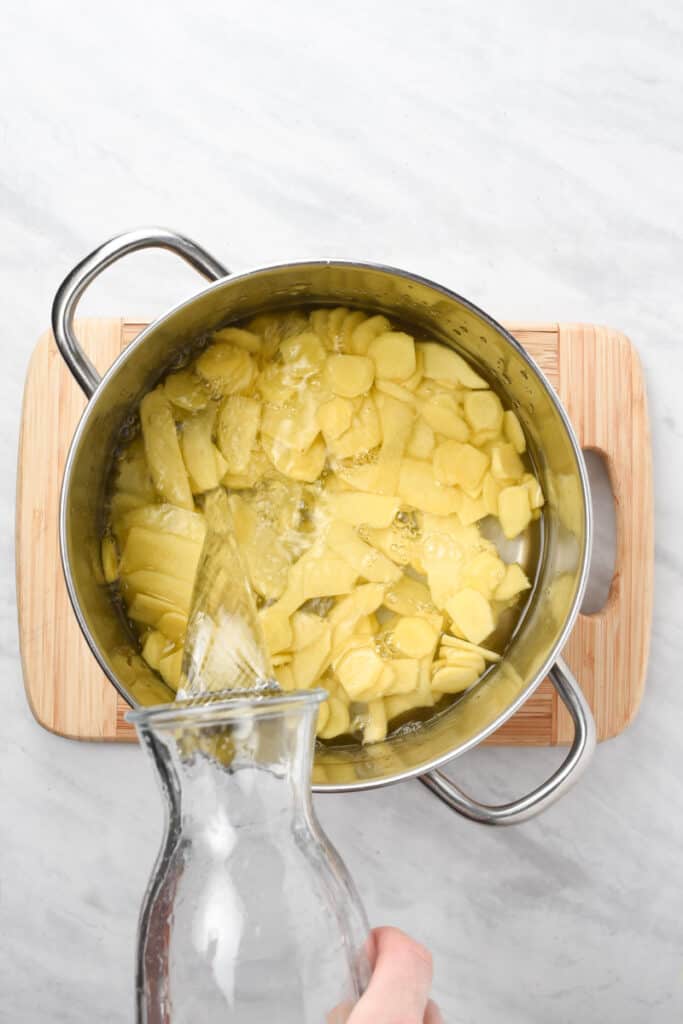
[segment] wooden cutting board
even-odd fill
[[[584,449],[598,450],[605,457],[615,498],[617,529],[616,569],[607,603],[597,615],[580,616],[564,653],[592,707],[600,740],[616,735],[628,725],[637,712],[644,688],[651,622],[653,586],[653,510],[650,443],[644,383],[638,355],[627,338],[615,330],[591,325],[550,324],[507,326],[538,363],[562,399]],[[30,362],[25,387],[18,465],[16,532],[16,565],[21,652],[26,692],[33,715],[46,729],[73,739],[135,741],[134,730],[123,720],[127,706],[101,671],[80,632],[68,598],[60,564],[58,540],[58,503],[63,467],[73,433],[86,401],[63,363],[49,332],[39,339]],[[572,735],[572,722],[547,679],[525,705],[486,742],[499,745],[542,746],[569,742]],[[101,373],[145,325],[120,319],[82,319],[76,327],[84,348]]]

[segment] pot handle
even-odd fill
[[[557,771],[541,785],[521,799],[502,805],[488,805],[471,798],[460,789],[442,771],[436,770],[419,777],[420,781],[454,810],[471,820],[486,825],[510,825],[522,822],[538,814],[549,806],[577,781],[589,762],[596,746],[596,734],[593,716],[577,681],[563,660],[559,659],[549,673],[549,677],[569,712],[574,724],[574,737],[569,753]]]
[[[135,251],[152,248],[160,248],[168,250],[179,256],[206,278],[213,281],[228,275],[229,271],[205,250],[188,238],[164,228],[151,227],[137,229],[112,238],[96,249],[77,265],[64,280],[57,291],[52,308],[52,326],[55,339],[60,352],[72,374],[88,399],[95,391],[101,378],[83,350],[74,332],[73,322],[77,306],[84,292],[102,271],[123,257]]]

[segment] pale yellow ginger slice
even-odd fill
[[[339,520],[355,526],[365,525],[378,528],[387,527],[393,522],[400,507],[400,499],[394,496],[373,494],[352,491],[335,494],[329,505],[329,510]]]
[[[175,577],[193,584],[201,551],[200,544],[172,534],[158,532],[144,527],[132,526],[128,532],[120,563],[120,573],[128,578],[139,570],[154,570],[161,573],[172,572]]]
[[[386,696],[410,693],[416,690],[419,684],[420,668],[420,663],[418,659],[414,658],[395,658],[389,663],[393,672],[393,679],[389,687],[385,691]]]
[[[506,565],[495,552],[487,551],[481,551],[467,562],[461,577],[463,585],[478,590],[488,601],[493,597],[494,593],[506,575]]]
[[[391,691],[395,683],[395,679],[394,662],[385,660],[379,677],[371,690],[363,694],[360,700],[368,702],[384,696]]]
[[[446,609],[458,631],[468,640],[473,643],[478,644],[490,634],[495,627],[491,605],[480,592],[472,588],[464,588],[447,600]]]
[[[378,461],[379,468],[385,470],[385,475],[395,481],[397,480],[400,462],[413,426],[415,415],[414,410],[404,403],[386,395],[380,395],[377,400],[377,405],[381,423],[382,437],[382,446]],[[393,489],[382,493],[396,493],[396,486]]]
[[[337,663],[335,671],[340,683],[348,696],[352,700],[362,699],[361,695],[371,693],[373,688],[378,682],[384,668],[385,663],[370,643],[347,651]]]
[[[357,578],[357,573],[347,561],[315,547],[306,552],[290,569],[286,589],[278,601],[266,610],[272,615],[283,613],[288,616],[298,609],[305,601],[323,597],[341,596],[351,591]]]
[[[407,503],[423,511],[440,515],[448,515],[457,511],[460,506],[460,496],[456,489],[438,484],[434,479],[432,465],[427,461],[411,459],[403,459],[400,466],[398,485],[398,495]]]
[[[303,380],[320,372],[327,358],[327,354],[324,346],[316,334],[312,332],[306,332],[287,339],[280,344],[280,352],[286,368],[285,377],[289,379]]]
[[[181,451],[193,493],[203,493],[218,486],[220,479],[212,439],[213,429],[218,409],[215,403],[211,403],[207,408],[197,413],[183,424],[180,439]]]
[[[437,668],[432,677],[432,690],[438,694],[453,694],[461,692],[469,688],[480,677],[476,669],[453,665]]]
[[[427,614],[433,614],[436,610],[428,587],[423,583],[408,576],[402,575],[400,579],[388,587],[384,596],[384,605],[395,613],[406,616],[419,616]]]
[[[378,699],[368,703],[367,716],[363,728],[363,743],[368,744],[382,741],[387,736],[387,717],[383,699]]]
[[[464,414],[473,431],[490,431],[494,437],[499,433],[503,424],[504,411],[498,395],[491,391],[479,391],[466,394],[464,401]]]
[[[364,616],[357,621],[355,628],[355,636],[375,636],[379,629],[379,624],[375,615],[371,616]]]
[[[286,609],[276,603],[262,610],[259,615],[267,647],[271,655],[291,649],[293,637],[289,615]]]
[[[375,389],[380,392],[391,396],[413,407],[417,407],[417,401],[413,393],[400,384],[394,381],[383,379],[375,379]]]
[[[392,643],[396,650],[407,657],[417,659],[433,654],[438,641],[439,633],[425,618],[411,616],[405,616],[400,618],[398,622],[391,632]]]
[[[382,435],[380,421],[374,401],[371,397],[366,397],[362,402],[359,411],[353,415],[351,426],[337,439],[327,439],[330,450],[336,457],[341,459],[360,456],[377,447],[382,442]]]
[[[494,595],[496,600],[503,601],[507,601],[524,591],[530,589],[531,585],[526,575],[521,567],[517,562],[507,565],[504,577],[499,584]]]
[[[357,635],[362,636],[364,632],[361,624],[368,619],[382,603],[384,595],[384,589],[383,585],[370,583],[358,586],[348,595],[340,599],[328,615],[328,620],[333,629],[332,647],[333,651],[332,659],[335,665],[351,637]]]
[[[267,404],[263,410],[261,425],[262,433],[280,445],[300,453],[306,452],[318,436],[320,429],[317,418],[317,397],[313,391],[307,388],[298,393],[295,398],[285,403]]]
[[[144,396],[140,405],[140,416],[146,459],[155,488],[162,498],[177,506],[190,510],[195,508],[186,469],[182,458],[174,421],[169,401],[159,388]]]
[[[319,437],[315,440],[308,450],[302,453],[286,446],[279,440],[263,435],[262,444],[266,454],[276,469],[284,475],[294,480],[305,482],[313,482],[318,479],[324,468],[327,455],[327,451],[324,441]]]
[[[479,549],[482,541],[475,526],[464,527],[456,517],[426,516],[423,521],[421,553],[422,568],[427,579],[432,598],[437,608],[443,609],[447,601],[461,586],[460,580],[464,565],[473,552]]]
[[[329,697],[327,703],[329,711],[327,721],[323,727],[318,726],[318,736],[322,739],[332,739],[349,731],[350,727],[350,717],[348,705],[337,695]]]
[[[459,385],[472,389],[487,389],[488,385],[461,356],[444,344],[429,342],[418,343],[418,347],[423,356],[423,368],[424,376],[443,382]]]
[[[183,657],[183,650],[180,649],[164,655],[159,662],[158,670],[164,681],[172,690],[177,691],[178,687],[180,683]]]
[[[374,639],[372,640],[365,634],[360,635],[352,634],[344,637],[340,643],[336,644],[334,637],[338,634],[341,627],[337,627],[333,636],[333,645],[330,660],[330,664],[333,671],[336,672],[340,662],[349,652],[360,648],[365,649],[369,647],[374,649],[375,643]]]
[[[214,393],[221,395],[231,394],[247,390],[252,383],[256,372],[254,361],[248,352],[229,343],[220,343],[212,345],[203,352],[196,362],[197,373],[209,384]]]
[[[403,381],[402,382],[402,386],[413,393],[416,392],[423,380],[423,358],[422,354],[416,346],[415,352],[416,362],[416,366],[415,370],[411,376]]]
[[[304,601],[324,597],[338,596],[346,594],[352,589],[358,577],[358,572],[347,560],[326,555],[322,558],[309,560],[304,566],[302,584]]]
[[[439,652],[438,659],[434,661],[433,668],[453,665],[474,671],[477,677],[485,671],[486,664],[483,658],[479,655],[473,652],[466,652],[443,644]]]
[[[366,322],[367,318],[367,314],[359,310],[351,310],[345,317],[338,332],[337,339],[337,350],[343,353],[356,354],[366,354],[363,352],[356,353],[353,349],[353,337],[356,329]]]
[[[251,318],[246,325],[246,329],[260,337],[262,341],[261,356],[267,359],[271,359],[286,333],[281,314],[271,313],[264,313]],[[301,330],[306,329],[307,321],[304,317]]]
[[[329,527],[326,534],[326,541],[331,550],[347,561],[355,570],[357,574],[369,582],[380,583],[394,582],[400,578],[401,572],[393,562],[378,550],[361,539],[350,524],[335,520]]]
[[[217,443],[226,463],[226,472],[233,474],[241,474],[246,472],[257,440],[261,417],[261,404],[258,399],[239,395],[231,395],[225,399],[220,408],[217,420]]]
[[[175,407],[187,411],[198,411],[206,407],[210,399],[209,392],[202,382],[189,370],[184,370],[171,374],[165,378],[163,386],[164,394]]]
[[[381,422],[382,444],[375,462],[363,465],[345,466],[341,465],[337,467],[337,474],[351,486],[359,490],[375,493],[392,495],[396,494],[402,456],[411,431],[414,417],[414,410],[404,403],[384,394],[378,393],[375,398]]]
[[[526,441],[522,426],[516,414],[511,410],[505,410],[503,418],[503,430],[506,438],[518,454],[524,453],[526,449]]]
[[[158,671],[161,659],[171,652],[175,649],[164,634],[157,630],[152,630],[145,636],[141,652],[143,658],[146,662],[153,670]]]
[[[354,408],[352,400],[336,396],[317,407],[316,418],[318,425],[322,431],[326,441],[336,440],[350,428],[354,413]]]
[[[250,582],[257,593],[268,601],[280,599],[286,587],[291,560],[287,547],[272,527],[259,527],[254,533],[250,543],[244,550]]]
[[[114,537],[109,534],[102,538],[100,555],[104,580],[107,584],[113,583],[118,579],[119,573],[118,556],[116,544]]]
[[[325,700],[319,707],[316,722],[316,734],[320,735],[321,731],[325,729],[330,717],[329,701]]]
[[[323,343],[327,342],[330,310],[326,308],[322,308],[311,311],[309,318],[309,322],[312,330]]]
[[[327,346],[334,352],[339,353],[343,351],[344,326],[348,319],[350,314],[349,308],[343,307],[338,307],[330,310],[327,325]]]
[[[124,596],[133,595],[146,595],[154,597],[183,612],[189,612],[193,584],[193,580],[185,580],[160,572],[144,569],[135,571],[121,577],[122,588]]]
[[[168,601],[143,593],[136,593],[131,600],[129,594],[126,595],[128,617],[135,622],[151,626],[156,626],[160,623],[163,616],[170,613],[182,614],[177,608]]]
[[[406,566],[414,563],[417,558],[417,551],[419,547],[415,538],[394,522],[389,528],[363,528],[363,536],[371,545],[379,550],[398,566]]]
[[[373,360],[375,364],[375,373],[378,378],[401,381],[410,377],[415,373],[416,365],[415,348],[413,338],[404,332],[389,331],[377,336],[369,345],[368,354]]]
[[[498,516],[498,501],[502,486],[489,472],[484,477],[482,489],[482,496],[487,515]]]
[[[286,545],[273,525],[259,518],[256,507],[236,494],[232,494],[229,499],[235,535],[245,560],[250,581],[256,592],[269,601],[277,599],[281,596],[287,584],[291,558]]]
[[[524,474],[524,465],[512,445],[508,443],[494,446],[491,451],[491,473],[496,480],[506,482],[521,480]]]
[[[435,438],[434,431],[424,419],[418,418],[415,423],[414,427],[407,445],[406,454],[411,457],[418,459],[429,459],[434,451],[435,445]]]
[[[219,448],[214,444],[212,444],[212,448],[216,471],[219,480],[220,482],[229,470],[228,464]]]
[[[311,643],[296,650],[292,658],[291,667],[296,689],[307,689],[315,684],[327,667],[331,652],[331,644],[332,630],[329,624],[322,622],[322,631]]]
[[[488,455],[469,444],[452,441],[447,441],[437,447],[434,453],[434,476],[438,483],[449,485],[457,485],[466,490],[480,487],[490,461]]]
[[[358,586],[349,594],[339,599],[328,615],[328,620],[333,627],[352,627],[351,632],[358,620],[374,613],[382,605],[385,594],[385,587],[376,583],[366,583]]]
[[[365,320],[357,325],[353,330],[349,341],[349,345],[348,349],[350,353],[360,355],[366,355],[373,340],[380,335],[390,330],[390,324],[387,318],[381,315],[376,315]]]
[[[138,495],[117,491],[112,496],[110,506],[112,528],[114,535],[118,537],[119,531],[119,525],[122,518],[130,511],[145,505],[157,496],[152,486],[152,493],[148,496],[143,497]]]
[[[221,481],[224,486],[237,490],[252,488],[271,468],[271,462],[263,451],[252,451],[251,456],[245,470],[239,473],[226,472]]]
[[[531,508],[528,490],[524,485],[503,488],[499,496],[498,503],[498,513],[503,533],[507,539],[514,539],[527,527],[531,520]]]
[[[328,357],[323,373],[324,381],[333,393],[342,397],[351,398],[365,394],[371,387],[374,379],[375,369],[374,362],[366,356],[335,354]]]
[[[141,503],[151,502],[156,499],[154,485],[146,459],[144,442],[142,437],[137,437],[117,458],[115,466],[115,491],[137,496],[147,500]]]
[[[237,541],[241,549],[246,548],[252,541],[257,525],[257,513],[254,505],[238,494],[231,494],[228,499],[233,522],[232,524]]]
[[[522,479],[522,485],[525,486],[529,493],[529,499],[531,508],[535,510],[541,508],[544,504],[544,498],[541,486],[536,477],[529,473],[525,473]]]
[[[264,401],[279,407],[296,400],[301,388],[301,384],[287,375],[286,367],[279,363],[267,363],[255,379],[255,389],[260,395]]]
[[[284,691],[289,692],[293,691],[297,688],[291,663],[282,663],[277,666],[273,666],[275,676],[280,686]]]
[[[499,443],[503,440],[500,431],[494,430],[479,430],[477,431],[471,431],[469,440],[472,445],[477,448],[488,451],[494,442]]]
[[[428,400],[421,402],[419,407],[422,417],[432,428],[436,433],[444,435],[446,438],[462,442],[467,442],[470,432],[468,425],[460,414],[460,407],[454,395],[446,393],[440,393],[431,396]]]
[[[259,353],[262,346],[262,338],[260,334],[243,328],[233,327],[226,327],[215,332],[212,337],[212,343],[228,343],[251,353]]]
[[[183,645],[187,628],[187,617],[180,612],[172,611],[166,611],[158,618],[157,627],[160,632],[176,645]]]
[[[407,712],[420,708],[428,708],[433,706],[435,701],[431,686],[431,670],[432,660],[430,656],[419,660],[419,668],[418,685],[416,689],[408,693],[395,695],[388,695],[385,699],[388,721]]]
[[[441,637],[442,647],[447,647],[465,652],[471,652],[482,658],[487,662],[496,663],[501,660],[501,655],[494,651],[450,635],[446,633]]]
[[[297,611],[291,618],[292,632],[292,650],[297,651],[314,643],[330,633],[330,623],[316,614],[301,611]]]

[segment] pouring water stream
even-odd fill
[[[204,507],[207,529],[195,583],[184,649],[181,682],[177,696],[178,700],[194,699],[220,693],[224,698],[228,689],[254,690],[279,688],[273,674],[269,656],[243,559],[238,546],[229,502],[225,490],[217,489],[206,495]]]

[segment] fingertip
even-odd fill
[[[374,930],[377,958],[386,956],[391,958],[398,957],[405,958],[418,963],[427,970],[431,979],[433,967],[433,958],[431,952],[424,946],[398,928],[391,926],[383,926]]]

